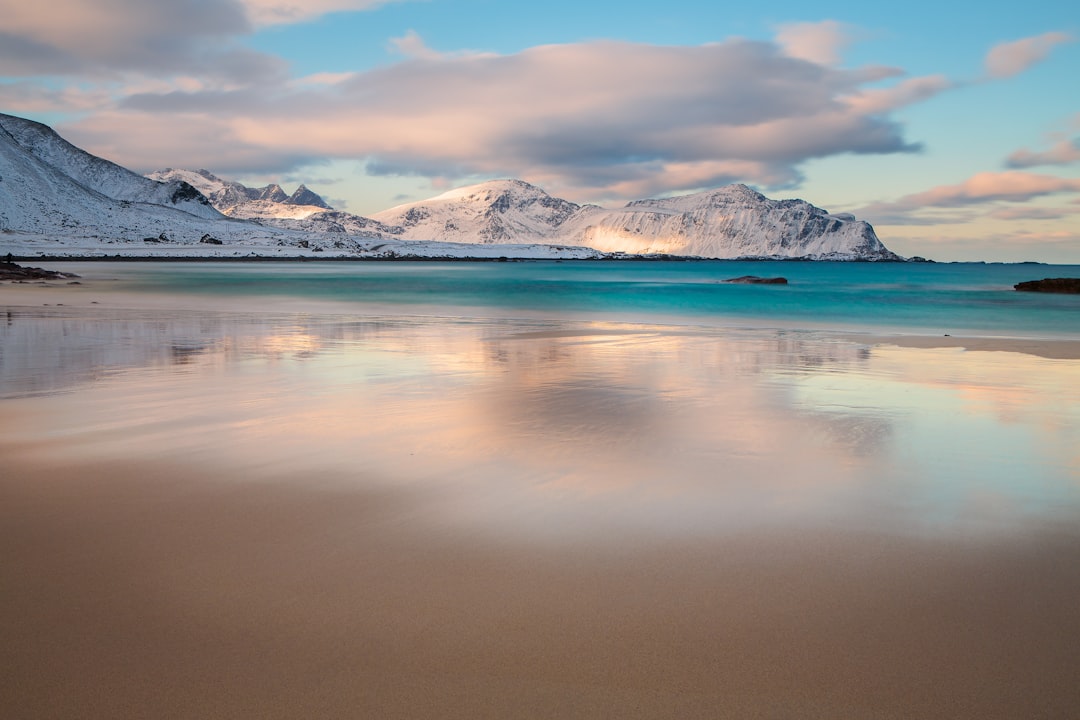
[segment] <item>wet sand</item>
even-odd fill
[[[211,312],[211,305],[167,312],[164,297],[142,303],[84,286],[0,286],[0,304],[16,308],[5,327],[0,420],[0,700],[4,718],[662,718],[1061,718],[1080,708],[1080,473],[1077,363],[1032,355],[905,347],[889,338],[723,332],[653,326],[417,321],[303,316],[276,320]],[[10,342],[35,344],[42,352],[21,357]]]
[[[945,543],[861,533],[739,533],[725,538],[661,540],[640,534],[579,545],[543,546],[448,530],[425,500],[402,492],[330,492],[298,489],[293,482],[240,486],[215,482],[215,468],[151,463],[78,466],[21,461],[18,448],[0,446],[6,465],[0,487],[0,587],[0,629],[5,717],[394,718],[574,717],[1050,718],[1071,716],[1080,700],[1076,677],[1080,664],[1080,552],[1075,527],[1047,528],[1003,542],[973,542],[960,535]]]

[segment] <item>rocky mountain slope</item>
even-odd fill
[[[189,170],[167,168],[149,174],[145,177],[160,182],[186,182],[201,192],[217,210],[228,216],[249,219],[274,218],[301,219],[310,215],[332,209],[321,197],[302,184],[289,196],[277,183],[258,188],[250,188],[238,182],[223,180],[205,169]]]

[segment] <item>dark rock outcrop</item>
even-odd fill
[[[1026,281],[1014,285],[1014,289],[1018,291],[1031,292],[1059,293],[1074,294],[1080,294],[1080,278],[1047,278],[1040,280]]]
[[[788,280],[783,277],[778,277],[766,278],[750,275],[725,280],[724,283],[741,284],[787,284]]]
[[[284,202],[287,204],[313,206],[328,209],[333,209],[319,195],[312,191],[302,183]]]
[[[7,280],[21,281],[30,280],[57,280],[75,278],[80,276],[74,274],[42,269],[43,268],[23,267],[12,262],[0,262],[0,281]]]

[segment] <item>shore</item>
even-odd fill
[[[0,282],[0,307],[57,307],[122,310],[177,310],[267,312],[318,312],[330,314],[352,314],[358,311],[357,305],[339,302],[305,300],[300,304],[290,298],[270,297],[230,300],[226,308],[220,299],[191,295],[156,295],[148,293],[126,293],[111,289],[108,281],[84,281],[80,278],[68,279]],[[780,327],[786,329],[806,329],[843,341],[869,345],[887,345],[919,349],[955,348],[973,351],[1022,353],[1050,359],[1080,359],[1080,339],[1049,337],[1005,337],[958,335],[937,335],[891,332],[880,328],[868,329],[792,325],[787,326],[766,320],[764,327]],[[544,319],[545,314],[525,311],[499,312],[490,309],[454,308],[454,312],[470,317],[483,317]],[[646,324],[683,330],[703,321],[683,318],[659,318]],[[369,304],[359,309],[367,315],[401,316],[403,312],[402,306]],[[408,307],[408,314],[437,317],[446,315],[448,309],[428,306]],[[559,319],[589,321],[591,316],[561,313]],[[741,319],[730,322],[732,327],[758,327],[751,321]],[[639,319],[622,318],[628,324],[643,325]],[[613,322],[620,322],[618,315],[612,315]]]
[[[291,482],[222,482],[221,468],[193,461],[74,464],[43,460],[49,449],[0,445],[6,468],[0,483],[0,635],[3,639],[3,693],[6,717],[392,718],[787,717],[1053,718],[1069,716],[1078,704],[1080,553],[1075,527],[1047,528],[1021,538],[975,543],[958,536],[945,543],[861,533],[744,532],[713,538],[671,540],[638,534],[570,546],[521,543],[455,531],[441,522],[438,507],[404,489],[383,492],[304,489]]]
[[[831,329],[789,330],[552,318],[440,317],[441,310],[308,301],[117,292],[106,279],[0,285],[0,307],[8,310],[0,362],[0,695],[5,717],[384,718],[1058,718],[1079,707],[1080,496],[1076,491],[1077,362],[1076,341],[1037,338],[938,338]]]

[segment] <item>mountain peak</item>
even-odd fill
[[[327,209],[333,209],[323,199],[320,195],[312,191],[304,184],[300,184],[291,196],[288,197],[284,202],[291,205],[297,205],[312,206]]]
[[[542,189],[523,180],[508,178],[491,180],[476,184],[457,188],[443,193],[423,202],[431,202],[445,200],[470,199],[481,199],[487,196],[497,196],[507,193],[518,196],[551,197]]]

